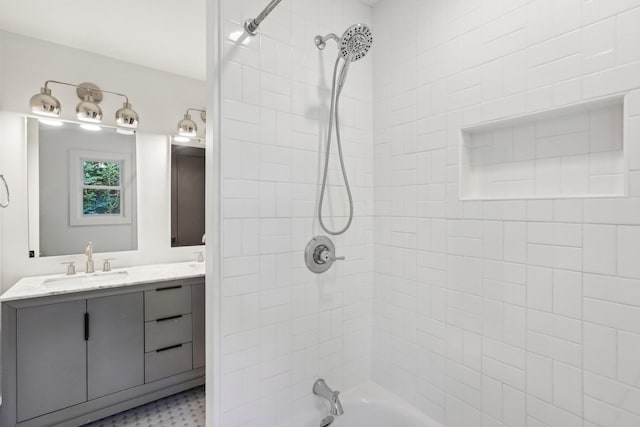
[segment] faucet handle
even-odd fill
[[[103,270],[104,272],[108,272],[111,271],[111,261],[115,259],[116,258],[107,258],[103,260]]]
[[[75,275],[76,273],[75,265],[75,261],[71,261],[67,262],[63,262],[60,264],[67,265],[67,270],[66,275]]]

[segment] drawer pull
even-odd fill
[[[173,316],[162,318],[157,319],[156,322],[160,322],[172,320],[181,318],[184,316],[182,315],[175,315],[177,316]]]
[[[84,316],[84,340],[87,341],[89,340],[89,313],[85,313]]]
[[[156,350],[157,354],[158,353],[166,351],[173,349],[182,347],[184,345],[182,344],[179,344],[171,346]]]
[[[178,286],[174,286],[161,288],[157,288],[156,291],[164,291],[168,290],[179,289],[183,287],[179,285]]]

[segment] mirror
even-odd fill
[[[95,250],[101,252],[129,251],[137,249],[136,192],[136,134],[121,134],[111,127],[42,120],[27,117],[27,147],[29,202],[29,257],[36,257],[66,255],[82,253],[88,242],[92,240]]]
[[[204,243],[205,223],[205,148],[172,144],[171,149],[171,247],[200,245]]]

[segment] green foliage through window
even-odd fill
[[[113,162],[87,161],[83,161],[83,215],[119,215],[121,211],[121,164]]]
[[[113,163],[94,161],[84,161],[84,177],[83,181],[86,186],[120,186],[120,163]]]

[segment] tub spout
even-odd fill
[[[329,401],[330,405],[330,411],[331,415],[341,415],[344,413],[342,405],[339,398],[339,391],[332,391],[323,379],[318,379],[313,386],[313,393]]]

